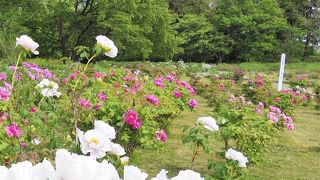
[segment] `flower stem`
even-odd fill
[[[12,92],[14,88],[15,77],[19,63],[19,62],[21,58],[21,56],[23,52],[22,50],[18,57],[15,67],[12,78],[11,87],[12,85]]]
[[[80,74],[84,74],[87,69],[87,68],[89,64],[92,60],[92,59],[96,57],[96,54],[92,56],[88,61],[82,73]],[[73,89],[73,92],[75,92],[77,86],[79,82],[79,81],[78,77],[75,85]]]

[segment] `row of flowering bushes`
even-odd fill
[[[92,67],[88,64],[96,57],[102,54],[112,58],[117,55],[117,49],[111,40],[104,36],[96,36],[97,44],[93,49],[81,47],[77,49],[80,56],[87,59],[88,63],[84,66],[68,66],[62,71],[49,70],[36,64],[25,61],[28,55],[40,53],[36,49],[40,46],[28,36],[24,35],[16,39],[16,43],[21,52],[18,57],[16,64],[6,67],[1,67],[0,80],[0,161],[2,165],[8,165],[26,159],[34,163],[39,162],[45,157],[53,161],[56,149],[62,148],[87,155],[94,159],[107,159],[117,167],[121,167],[120,160],[126,159],[125,155],[130,155],[136,147],[151,148],[158,148],[162,146],[162,142],[170,138],[166,132],[174,118],[183,110],[192,110],[197,107],[197,102],[193,97],[196,93],[192,86],[187,82],[179,79],[176,73],[168,73],[149,78],[149,75],[138,70],[131,70],[119,67],[106,69],[99,66]]]
[[[244,167],[248,164],[253,164],[263,159],[264,153],[268,151],[270,146],[283,130],[283,128],[290,130],[294,130],[294,109],[300,105],[307,105],[311,103],[313,99],[308,92],[292,88],[277,92],[270,82],[265,77],[263,74],[259,74],[254,77],[244,79],[245,72],[237,72],[232,76],[223,77],[221,76],[210,76],[210,81],[194,78],[193,85],[199,94],[208,100],[210,106],[213,108],[212,117],[200,117],[197,124],[205,124],[204,129],[200,126],[190,127],[185,130],[183,142],[188,144],[192,143],[194,147],[193,162],[197,154],[198,149],[202,148],[205,152],[210,153],[214,149],[213,144],[222,143],[225,151],[231,148],[243,153],[245,157],[233,159],[235,160],[240,159],[238,164],[234,164],[234,160],[223,163],[208,161],[208,168],[212,171],[211,176],[217,178],[238,178],[244,175],[245,169],[238,167]],[[204,130],[206,128],[216,132],[214,134]]]

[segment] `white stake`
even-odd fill
[[[279,75],[278,86],[278,91],[281,91],[282,90],[283,82],[284,70],[285,66],[285,62],[286,54],[282,54],[281,57],[281,63]]]

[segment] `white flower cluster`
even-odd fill
[[[212,69],[213,67],[213,65],[209,64],[201,64],[202,68],[203,71],[206,72]]]
[[[216,120],[212,117],[199,117],[197,121],[197,124],[201,124],[202,125],[207,129],[213,132],[216,131],[220,130],[219,129],[219,127],[216,123]]]
[[[101,158],[105,156],[107,151],[108,152],[119,156],[121,156],[125,154],[125,150],[124,149],[121,145],[111,142],[111,140],[115,139],[116,135],[115,128],[104,122],[100,120],[96,120],[94,124],[94,129],[89,130],[84,133],[79,129],[77,129],[77,135],[80,142],[80,146],[81,150],[84,154],[90,153],[90,156],[94,158]]]
[[[181,60],[176,63],[178,63],[178,67],[183,69],[186,68],[187,68],[187,66],[184,62],[184,61]]]
[[[248,163],[248,161],[247,157],[244,156],[243,153],[237,151],[231,148],[225,153],[225,157],[228,159],[234,160],[238,161],[240,167],[246,167],[246,163]]]
[[[23,35],[18,38],[16,38],[16,46],[21,46],[24,50],[32,53],[36,55],[37,55],[40,53],[36,50],[39,46],[39,44],[31,39],[30,37],[26,35]]]
[[[16,164],[12,164],[11,169],[4,166],[0,166],[0,180],[69,180],[120,180],[119,174],[116,169],[112,164],[105,160],[104,159],[101,163],[89,156],[85,156],[81,155],[73,154],[64,149],[60,149],[56,151],[55,164],[55,169],[49,161],[45,160],[41,163],[37,164],[33,166],[31,162],[27,161],[21,162]],[[123,180],[145,180],[148,176],[148,174],[144,173],[138,167],[130,165],[132,166],[124,166],[124,175]],[[172,178],[172,180],[203,180],[200,174],[191,170],[183,170],[179,172],[178,176]],[[155,177],[151,180],[168,180],[167,174],[167,170],[163,170]]]
[[[41,94],[45,97],[52,97],[54,96],[59,97],[61,96],[61,92],[58,92],[58,89],[59,87],[57,83],[53,81],[51,81],[47,79],[43,79],[37,86],[36,84],[36,88],[39,88],[41,90]]]

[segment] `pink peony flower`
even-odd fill
[[[26,149],[27,145],[26,143],[21,143],[20,145],[21,149]]]
[[[175,90],[173,91],[175,92],[173,92],[176,98],[181,98],[183,95],[181,91]]]
[[[125,113],[123,117],[126,123],[130,125],[135,125],[138,119],[138,114],[135,110],[131,109],[132,110],[129,110]]]
[[[292,123],[293,121],[292,117],[291,116],[287,116],[285,120],[286,120],[287,123]]]
[[[268,116],[270,120],[274,121],[276,124],[279,120],[279,119],[274,112],[269,112]]]
[[[171,82],[175,80],[176,79],[176,75],[172,73],[173,74],[169,74],[166,78],[167,81]]]
[[[259,102],[258,108],[259,107],[261,109],[265,108],[264,107],[264,103],[263,102]]]
[[[0,74],[0,80],[5,81],[7,77],[6,73],[2,72]]]
[[[91,104],[89,100],[84,98],[80,99],[80,105],[86,109],[86,110],[90,109],[92,105]]]
[[[303,94],[302,98],[305,102],[306,101],[309,99],[308,96],[304,95]]]
[[[295,128],[293,123],[288,123],[287,125],[287,129],[290,130],[294,130]]]
[[[104,101],[106,101],[108,99],[106,95],[104,93],[100,92],[101,93],[98,93],[99,100]]]
[[[196,108],[198,106],[198,102],[194,99],[191,99],[188,103],[188,105],[192,108]]]
[[[154,95],[147,95],[146,98],[147,101],[151,103],[155,106],[157,106],[159,103],[159,99]]]
[[[97,79],[104,79],[106,76],[106,74],[102,72],[95,72],[94,76],[96,80]]]
[[[37,107],[36,108],[35,106],[31,108],[30,111],[30,112],[34,113],[39,111]]]
[[[161,129],[157,131],[156,132],[156,139],[160,141],[161,139],[161,141],[165,141],[169,138],[168,137],[166,133],[165,130]]]
[[[219,90],[224,91],[225,89],[225,85],[222,83],[220,83],[219,86]]]
[[[142,121],[139,119],[138,119],[135,124],[134,124],[131,126],[135,129],[140,129],[142,126]]]
[[[54,77],[54,74],[50,71],[48,69],[44,69],[42,73],[45,78],[50,79]]]
[[[11,91],[4,87],[0,87],[0,100],[4,101],[8,101],[11,93]]]
[[[74,80],[77,78],[78,74],[77,72],[73,72],[70,76],[71,79]]]
[[[69,81],[69,79],[68,78],[64,78],[62,81],[63,84],[67,84]]]
[[[22,131],[20,127],[15,123],[12,123],[12,124],[6,127],[5,129],[8,136],[9,137],[15,137],[20,138],[22,135]]]
[[[163,79],[165,78],[162,77],[160,77],[154,80],[154,84],[159,87],[162,88],[164,87]]]
[[[93,108],[97,111],[101,109],[100,108],[104,105],[100,104],[98,104]]]
[[[273,112],[277,113],[278,114],[282,113],[281,112],[280,108],[273,106],[269,106],[269,109]]]

